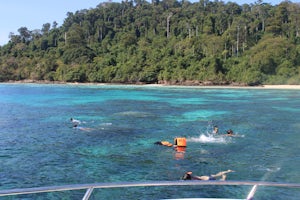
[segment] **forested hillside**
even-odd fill
[[[25,27],[19,27],[18,34],[10,33],[10,40],[7,44],[0,47],[0,81],[19,80],[27,79],[72,82],[129,83],[158,83],[181,84],[233,84],[246,85],[269,84],[300,84],[300,4],[285,1],[277,5],[270,5],[261,1],[251,4],[240,5],[230,2],[201,0],[195,4],[188,1],[164,0],[155,0],[148,2],[143,0],[127,1],[120,3],[107,2],[99,4],[96,8],[77,11],[76,13],[69,12],[62,25],[58,26],[56,22],[42,24],[40,30],[29,30]]]

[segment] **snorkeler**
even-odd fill
[[[167,141],[158,141],[153,144],[160,145],[169,147],[173,147],[175,151],[175,152],[174,156],[176,160],[183,159],[184,159],[184,155],[186,150],[186,139],[184,138],[175,138],[174,140],[174,144],[171,143]]]
[[[218,126],[214,126],[213,128],[213,132],[214,134],[218,134]]]
[[[166,146],[171,147],[173,146],[173,144],[167,141],[158,141],[154,143],[154,144]]]
[[[223,171],[216,174],[215,174],[208,176],[192,176],[192,172],[186,172],[182,178],[184,180],[201,180],[205,181],[214,180],[218,180],[215,178],[220,177],[222,178],[218,179],[224,181],[226,180],[226,174],[231,172],[235,172],[232,170],[226,170],[228,171]]]
[[[175,138],[174,139],[174,144],[171,143],[167,141],[158,141],[154,143],[154,144],[166,146],[170,147],[174,146],[175,147],[186,147],[186,138],[184,137],[177,137]]]
[[[226,136],[234,136],[234,133],[232,129],[230,129],[225,132],[227,133]]]
[[[73,118],[70,118],[71,123],[73,123],[73,125],[78,125],[82,122]]]

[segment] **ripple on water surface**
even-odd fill
[[[54,86],[34,85],[0,85],[0,126],[0,168],[1,188],[27,187],[100,182],[162,180],[180,180],[185,171],[192,171],[197,175],[209,175],[223,170],[232,169],[237,171],[227,176],[229,180],[255,180],[291,182],[300,182],[298,174],[300,163],[299,150],[299,141],[300,91],[227,89],[163,88],[108,86],[70,86],[58,85]],[[200,187],[168,188],[144,188],[124,190],[120,189],[95,191],[95,198],[114,199],[124,195],[124,199],[150,199],[175,198],[180,190],[182,197],[213,197],[244,198],[251,188],[239,187],[208,187]],[[296,190],[267,190],[260,187],[257,198],[266,199],[298,199],[300,192]],[[171,148],[154,144],[154,142],[164,140],[172,142],[175,136],[187,136],[187,149],[183,152],[178,152]],[[239,137],[229,137],[211,135],[212,128],[216,123],[219,127],[220,134],[231,128]],[[73,193],[60,193],[43,199],[75,199],[82,198],[83,194]],[[82,121],[81,127],[92,128],[88,131],[71,128],[70,116]],[[142,198],[139,194],[146,195]]]

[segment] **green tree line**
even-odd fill
[[[247,85],[270,84],[300,84],[300,4],[284,1],[277,5],[272,5],[259,0],[254,3],[241,5],[231,2],[202,0],[192,3],[188,1],[166,0],[154,0],[150,2],[143,0],[126,0],[120,3],[108,2],[99,4],[96,8],[79,10],[74,13],[68,12],[61,27],[56,22],[43,24],[41,29],[29,30],[25,27],[19,27],[18,34],[10,33],[8,43],[0,47],[0,81],[19,80],[29,79],[35,80],[74,82],[123,83],[158,83],[181,84],[232,84]]]

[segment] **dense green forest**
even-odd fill
[[[74,82],[125,83],[143,83],[194,84],[230,84],[247,85],[270,84],[300,84],[300,4],[284,1],[277,5],[273,5],[259,1],[254,3],[241,5],[231,2],[202,0],[192,3],[188,1],[164,0],[154,0],[150,2],[143,0],[125,1],[120,3],[108,2],[99,4],[96,8],[80,10],[74,13],[68,12],[63,24],[59,27],[56,22],[43,24],[39,30],[29,30],[25,27],[19,27],[18,34],[10,33],[8,43],[0,47],[0,81],[21,80],[25,79],[51,81]]]

